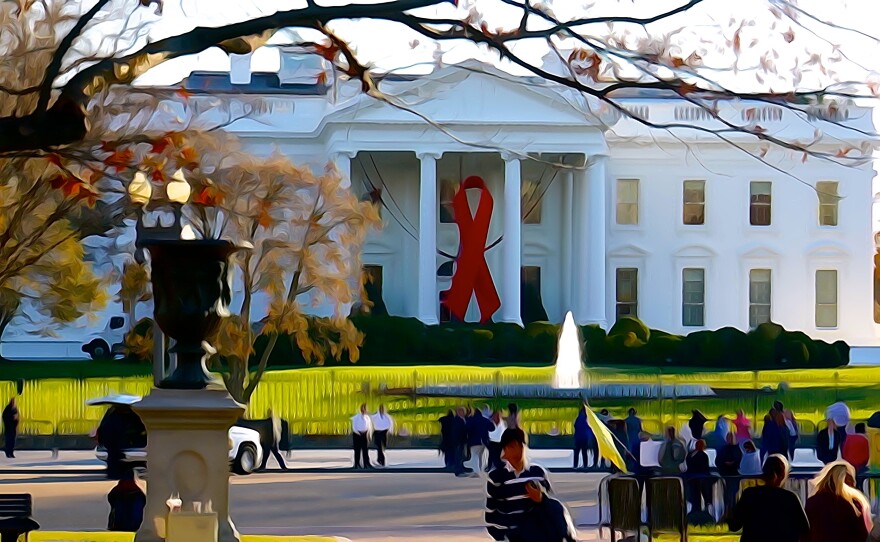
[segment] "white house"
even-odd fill
[[[843,339],[854,345],[874,345],[880,336],[873,319],[872,167],[846,167],[801,153],[771,148],[764,155],[753,137],[727,133],[728,143],[707,132],[650,130],[610,109],[535,79],[515,77],[489,67],[473,65],[446,67],[424,76],[387,79],[381,85],[390,98],[383,102],[359,92],[359,84],[317,85],[324,67],[321,60],[282,50],[279,73],[251,73],[248,57],[234,58],[231,73],[194,73],[183,83],[197,100],[206,93],[235,107],[235,102],[259,103],[256,114],[228,126],[253,153],[267,153],[275,147],[296,161],[322,167],[332,159],[356,192],[382,194],[384,230],[368,239],[363,260],[389,313],[436,323],[450,316],[440,303],[441,292],[449,289],[459,242],[458,227],[452,219],[452,199],[461,181],[472,175],[484,179],[494,203],[485,243],[485,260],[501,302],[493,320],[519,323],[542,315],[559,322],[570,309],[578,322],[611,326],[619,315],[634,314],[652,327],[678,333],[732,326],[745,330],[767,319],[825,340]],[[834,153],[844,146],[874,145],[871,109],[853,106],[795,111],[766,103],[729,102],[718,104],[721,117],[737,123],[752,122],[774,134],[805,141],[821,138],[814,148]],[[711,129],[720,125],[707,112],[675,96],[636,94],[624,100],[626,108],[657,124],[686,123]],[[466,320],[480,320],[478,304],[472,298]],[[481,193],[469,190],[470,210],[475,213]]]

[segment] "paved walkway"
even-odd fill
[[[18,451],[15,459],[0,458],[0,474],[11,474],[19,472],[40,473],[48,474],[59,471],[74,472],[86,474],[103,470],[104,464],[95,457],[94,451],[61,451],[56,458],[50,451]],[[353,462],[353,454],[351,450],[294,450],[287,462],[291,469],[306,472],[317,472],[328,470],[351,469]],[[420,472],[443,469],[443,458],[434,450],[411,450],[391,449],[386,452],[387,463],[386,470]],[[572,452],[568,450],[530,450],[530,457],[547,468],[553,470],[570,469],[572,465]],[[268,465],[271,471],[277,468],[274,458],[270,458]],[[371,458],[375,461],[375,452],[371,450]]]

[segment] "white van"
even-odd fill
[[[90,355],[93,360],[113,359],[124,354],[124,341],[126,333],[130,330],[132,323],[128,321],[128,317],[119,315],[110,317],[103,331],[90,334],[82,346],[82,351]]]

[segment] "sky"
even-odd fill
[[[676,30],[681,31],[672,39],[681,46],[685,57],[704,40],[708,41],[704,58],[720,66],[730,66],[734,60],[729,46],[725,45],[742,21],[754,23],[741,31],[743,51],[740,60],[741,68],[757,64],[763,52],[773,49],[779,56],[771,60],[789,77],[796,58],[803,65],[809,58],[805,46],[827,58],[833,54],[833,48],[823,38],[837,44],[855,62],[880,73],[878,43],[852,32],[838,31],[813,21],[805,21],[821,38],[785,20],[777,21],[770,14],[770,7],[780,0],[706,0],[687,12],[649,27],[652,34],[661,35]],[[352,45],[361,60],[385,69],[394,69],[421,63],[432,64],[437,45],[396,23],[342,20],[330,24],[333,31]],[[301,8],[305,1],[259,0],[165,0],[163,15],[150,28],[150,39],[156,39],[185,32],[197,25],[215,26],[268,14],[277,10]],[[682,4],[686,0],[595,0],[589,7],[581,0],[550,0],[546,2],[561,20],[587,15],[627,15],[644,17]],[[880,0],[800,0],[797,5],[821,19],[871,33],[880,17]],[[484,15],[490,28],[510,28],[518,25],[520,11],[497,0],[459,0],[459,9],[448,3],[413,12],[421,16],[462,18],[475,9]],[[194,69],[224,71],[229,69],[228,56],[214,48],[198,55],[167,62],[142,77],[140,82],[146,84],[172,84],[178,82]],[[480,57],[491,61],[494,57],[472,45],[446,42],[443,60],[453,64],[467,58]],[[253,71],[276,71],[279,64],[277,51],[267,48],[253,55]],[[865,70],[844,59],[835,65],[840,78],[865,80]],[[521,44],[516,52],[537,63],[548,50],[539,42]],[[755,79],[730,72],[724,74],[733,85],[745,88],[763,86]],[[595,25],[584,30],[587,34],[602,35],[607,33],[606,25]],[[794,29],[794,42],[785,42],[785,32]],[[328,0],[323,5],[355,3],[350,1]],[[806,77],[802,84],[810,87],[818,82]],[[363,0],[357,3],[380,3],[372,0]],[[639,33],[636,27],[630,26],[635,35]],[[775,21],[778,28],[770,29]],[[754,40],[756,47],[748,47]]]

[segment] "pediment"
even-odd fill
[[[692,245],[681,248],[673,255],[678,258],[710,258],[716,256],[717,254],[711,247],[703,245]]]
[[[633,244],[629,244],[614,249],[608,253],[608,257],[625,258],[636,258],[645,256],[649,253],[645,249]]]
[[[767,246],[761,245],[759,246],[754,246],[748,247],[740,251],[740,258],[757,259],[772,259],[779,258],[781,253]]]
[[[844,259],[848,257],[849,253],[843,245],[835,242],[819,241],[808,246],[806,251],[808,258],[829,259]]]
[[[501,75],[488,70],[474,71],[453,66],[404,84],[396,83],[390,85],[387,92],[395,103],[405,104],[403,109],[365,95],[353,100],[326,118],[329,123],[358,122],[399,124],[404,123],[424,124],[422,117],[441,124],[538,125],[602,126],[601,122],[587,111],[577,110],[566,97],[546,86],[536,86],[507,74]]]

